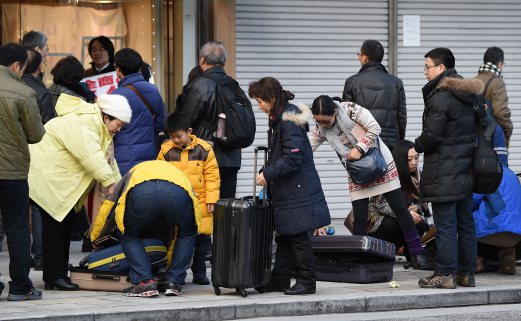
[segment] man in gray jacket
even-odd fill
[[[402,81],[398,78],[388,73],[382,62],[384,54],[384,49],[380,42],[373,40],[366,40],[357,54],[360,62],[362,66],[358,74],[351,76],[346,80],[342,98],[345,101],[350,101],[362,106],[369,110],[381,127],[380,137],[391,150],[397,142],[405,138],[406,125],[407,121],[406,100],[405,93]]]
[[[42,298],[41,292],[35,289],[29,277],[30,261],[30,236],[28,223],[29,215],[29,191],[27,181],[30,159],[28,144],[38,143],[42,138],[45,132],[39,112],[35,92],[23,83],[21,79],[26,65],[27,53],[25,49],[19,45],[12,43],[0,47],[0,208],[7,239],[10,262],[10,284],[8,300],[13,301],[33,300]],[[0,291],[4,285],[0,283]]]

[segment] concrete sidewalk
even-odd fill
[[[258,317],[362,312],[461,306],[521,302],[521,275],[508,276],[491,273],[476,275],[477,288],[458,288],[454,290],[428,290],[419,288],[417,282],[419,278],[428,275],[430,271],[404,270],[403,259],[395,263],[393,280],[399,283],[400,288],[390,288],[388,283],[381,283],[365,285],[341,283],[317,282],[317,294],[304,296],[287,296],[281,293],[270,293],[260,294],[250,288],[248,298],[241,298],[234,290],[222,289],[222,296],[215,296],[212,286],[191,285],[191,274],[187,278],[187,285],[183,287],[183,296],[178,297],[140,298],[128,298],[119,293],[87,291],[68,292],[54,291],[43,291],[43,299],[38,301],[10,302],[6,300],[8,289],[6,288],[0,298],[0,320],[66,320],[77,321],[122,320],[126,321],[137,320],[228,320]],[[0,280],[8,285],[8,253],[0,251]],[[71,250],[71,263],[76,265],[83,256],[80,242],[73,242]],[[37,288],[43,289],[42,272],[31,271],[31,277]]]

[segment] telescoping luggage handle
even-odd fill
[[[258,173],[258,153],[260,150],[264,151],[264,165],[268,164],[267,163],[268,148],[265,146],[256,146],[254,150],[255,154],[254,159],[254,165],[253,186],[253,200],[255,201],[257,193],[256,177]],[[262,205],[265,206],[267,202],[267,195],[266,186],[264,186],[262,190],[262,198],[263,202]]]

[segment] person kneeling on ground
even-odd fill
[[[110,224],[107,219],[112,208],[116,205],[114,221],[122,235],[120,242],[124,253],[130,265],[129,276],[133,285],[122,292],[126,296],[149,297],[158,296],[157,282],[153,278],[151,264],[144,249],[140,234],[147,226],[161,216],[166,217],[176,231],[175,244],[172,255],[172,262],[166,274],[168,282],[165,293],[168,296],[181,296],[182,285],[185,281],[186,272],[193,254],[196,239],[201,220],[199,205],[189,180],[182,172],[169,162],[155,160],[140,163],[132,168],[115,187],[115,192],[103,203],[91,234],[91,240],[95,241],[106,231],[112,230],[105,225]]]

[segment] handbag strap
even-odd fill
[[[155,117],[155,114],[151,106],[144,96],[132,85],[127,85],[124,87],[126,87],[132,90],[140,99],[145,105],[149,111],[151,113],[153,118]]]

